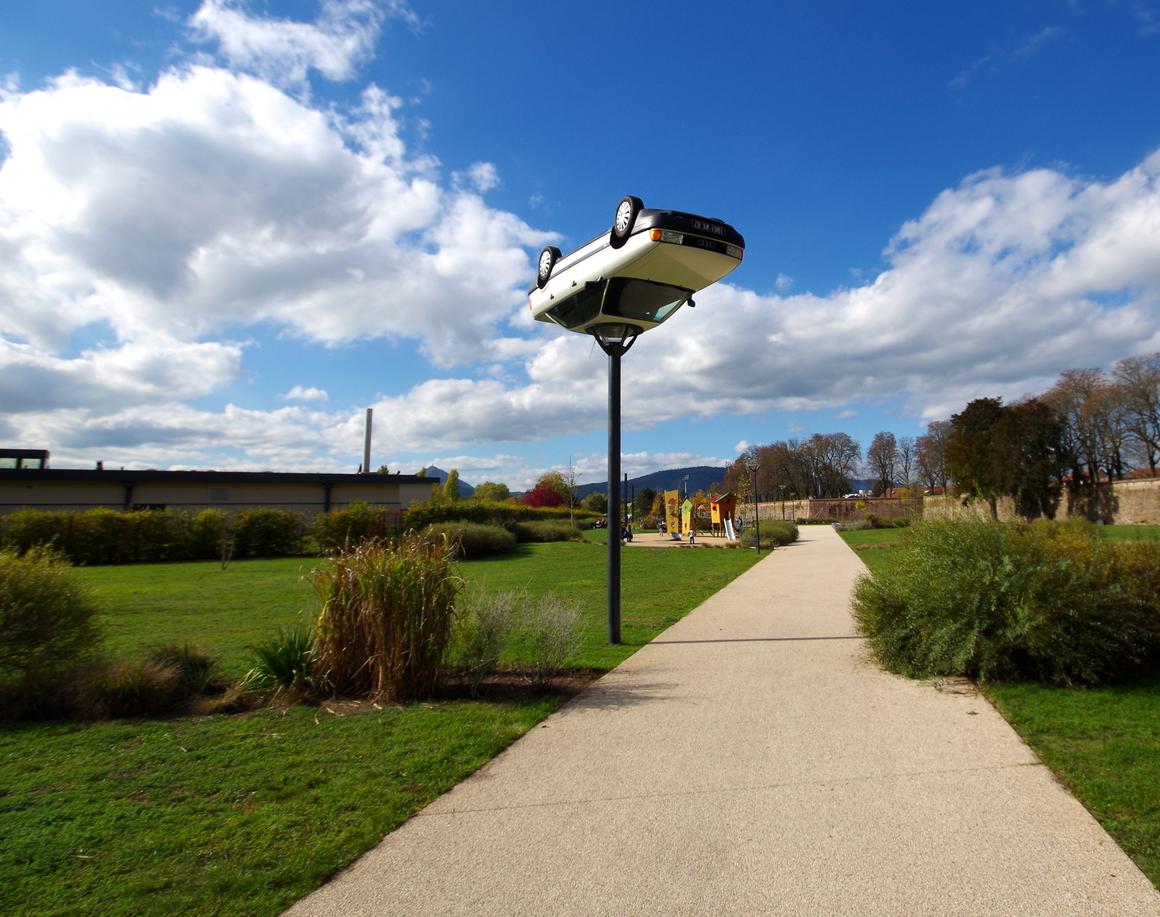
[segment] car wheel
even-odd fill
[[[543,249],[539,257],[537,276],[537,287],[542,290],[550,278],[553,269],[561,254],[558,248],[550,246]]]
[[[619,248],[626,242],[632,231],[636,218],[643,206],[643,202],[635,196],[626,196],[617,204],[610,236],[610,243],[613,248]]]

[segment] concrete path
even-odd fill
[[[293,914],[640,914],[659,913],[1160,915],[1160,895],[1094,820],[1053,778],[990,705],[966,686],[936,688],[883,674],[866,657],[848,611],[849,592],[863,565],[830,528],[802,527],[802,541],[772,554],[520,740],[482,770],[425,809],[341,875],[291,909]]]

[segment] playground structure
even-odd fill
[[[667,533],[672,540],[681,540],[683,536],[708,535],[712,537],[724,537],[731,542],[738,539],[737,513],[737,497],[731,493],[720,494],[698,502],[686,497],[682,502],[679,490],[664,491],[663,497],[665,522]],[[698,517],[708,520],[708,528],[704,524],[698,525]]]

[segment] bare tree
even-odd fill
[[[950,421],[933,421],[927,425],[927,432],[916,440],[917,471],[920,478],[930,489],[942,488],[945,492],[949,481],[947,470],[946,453],[947,440],[951,430]]]
[[[866,459],[872,473],[876,476],[877,482],[876,489],[885,495],[894,486],[897,458],[897,444],[894,434],[883,431],[875,435],[866,453]]]
[[[897,439],[897,458],[900,484],[904,487],[910,488],[914,480],[916,465],[916,441],[914,437],[903,436]]]
[[[1123,391],[1127,409],[1126,425],[1128,431],[1139,448],[1154,477],[1157,472],[1157,466],[1160,461],[1160,352],[1149,355],[1127,358],[1119,361],[1114,367],[1113,377]]]

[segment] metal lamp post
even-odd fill
[[[608,453],[607,518],[610,522],[608,529],[608,581],[607,588],[608,610],[608,639],[610,644],[620,644],[620,518],[621,514],[620,483],[620,452],[621,426],[620,421],[621,379],[620,359],[632,346],[641,330],[634,325],[609,323],[595,326],[590,330],[600,347],[609,357],[608,412]]]

